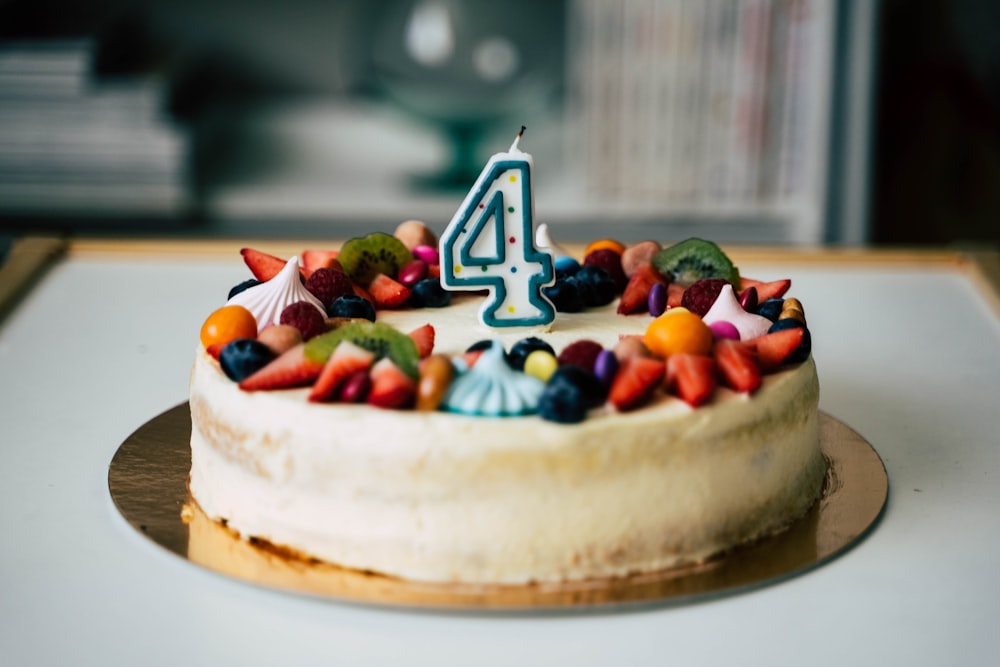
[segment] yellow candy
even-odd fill
[[[647,328],[643,339],[649,350],[659,357],[666,358],[673,354],[683,353],[703,355],[709,355],[713,346],[713,336],[711,330],[699,316],[682,307],[670,309],[652,321]]]
[[[525,358],[524,371],[526,374],[536,378],[546,383],[558,367],[558,362],[555,356],[545,350],[534,350]]]

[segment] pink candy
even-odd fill
[[[740,340],[740,335],[739,331],[731,322],[720,320],[710,324],[709,327],[712,332],[713,336],[716,340],[727,339],[736,340]]]
[[[438,265],[440,260],[438,250],[434,247],[426,245],[418,245],[412,249],[412,254],[417,258],[424,261],[429,265]]]

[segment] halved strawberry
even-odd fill
[[[278,257],[252,248],[243,248],[240,252],[246,264],[256,279],[266,282],[278,274],[287,265],[287,260]],[[300,272],[305,276],[304,269],[300,267]]]
[[[303,269],[307,276],[312,274],[317,268],[337,268],[343,270],[338,260],[337,261],[338,250],[325,250],[310,248],[303,251],[300,257],[302,263]]]
[[[784,279],[767,282],[740,276],[740,293],[751,286],[755,287],[757,291],[757,297],[758,303],[762,303],[768,299],[781,297],[791,288],[791,279]]]
[[[372,280],[367,289],[373,298],[376,308],[390,308],[399,307],[405,304],[411,293],[411,290],[397,281],[385,274],[379,272]]]
[[[670,355],[667,361],[666,368],[667,387],[692,407],[696,407],[706,403],[712,396],[717,385],[715,360],[711,357],[684,353]]]
[[[727,339],[716,340],[714,354],[721,379],[727,386],[736,391],[750,393],[759,388],[762,380],[761,370],[758,364],[754,348],[750,343]]]
[[[618,372],[613,379],[609,393],[608,400],[618,411],[627,411],[638,407],[647,402],[662,383],[666,372],[665,364],[662,360],[642,357],[631,357],[623,360]]]
[[[433,326],[428,323],[410,332],[409,335],[415,342],[420,359],[425,359],[433,352],[436,332]]]
[[[231,341],[222,342],[214,343],[210,345],[206,348],[206,352],[213,358],[218,362],[222,349]]]
[[[765,372],[773,371],[781,365],[802,343],[806,329],[800,327],[796,327],[777,331],[755,338],[747,342],[756,350],[759,367]]]
[[[685,288],[675,283],[669,283],[667,286],[667,293],[668,297],[667,302],[667,307],[670,308],[676,307],[681,305]]]
[[[374,306],[376,305],[375,300],[371,293],[363,287],[354,282],[353,286],[353,290],[354,294],[363,298],[370,302]]]
[[[325,363],[309,359],[304,353],[306,344],[302,343],[286,351],[262,368],[240,382],[239,387],[246,391],[282,389],[309,385],[319,376]]]
[[[375,364],[370,371],[371,387],[367,397],[367,403],[384,408],[401,408],[408,407],[415,400],[417,383],[397,366],[386,356]]]
[[[638,266],[629,279],[625,287],[617,310],[618,314],[630,314],[636,312],[642,312],[648,310],[648,295],[652,286],[658,283],[666,285],[668,280],[649,262],[644,262]]]
[[[338,344],[316,380],[307,399],[314,402],[321,402],[331,400],[346,380],[353,374],[360,371],[364,371],[371,367],[376,357],[373,353],[345,339]]]

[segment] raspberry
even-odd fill
[[[681,305],[700,317],[704,316],[711,308],[725,285],[730,283],[724,278],[705,278],[695,282],[685,289],[681,301]]]
[[[603,349],[601,345],[595,341],[587,339],[581,339],[570,344],[561,351],[557,358],[560,366],[571,365],[577,366],[589,372],[593,372],[594,370],[596,359]]]
[[[290,325],[298,329],[302,334],[303,340],[308,340],[319,334],[324,333],[326,329],[325,318],[315,305],[305,301],[297,301],[285,307],[280,314],[279,324]]]
[[[326,267],[322,267],[317,269],[310,275],[305,284],[307,290],[324,304],[327,309],[340,296],[353,293],[353,285],[347,274],[340,270]]]
[[[613,250],[607,248],[603,248],[592,251],[586,255],[583,264],[597,266],[606,270],[615,284],[617,291],[621,292],[627,284],[628,279],[623,270],[621,260],[621,255]]]

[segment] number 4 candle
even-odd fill
[[[448,290],[488,290],[488,295],[479,311],[480,322],[489,327],[537,326],[552,323],[556,309],[542,293],[542,288],[554,283],[553,259],[549,250],[535,247],[533,223],[534,206],[531,182],[532,156],[520,150],[518,145],[525,129],[523,125],[509,150],[491,157],[441,237],[440,248],[442,266],[441,283]]]

